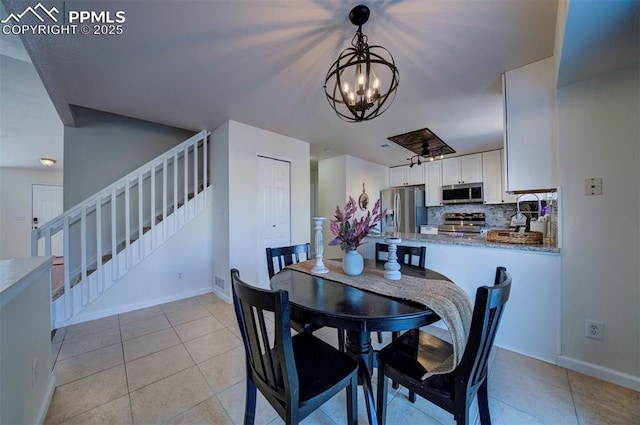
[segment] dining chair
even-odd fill
[[[235,312],[244,344],[246,360],[246,398],[244,424],[251,425],[255,421],[257,389],[287,424],[297,424],[327,401],[345,388],[347,397],[347,416],[349,424],[357,424],[357,361],[306,331],[291,337],[288,291],[274,291],[258,288],[242,281],[238,269],[231,269],[231,277]],[[275,329],[271,331],[266,314],[272,314]]]
[[[311,259],[310,247],[310,243],[296,245],[271,248],[272,247],[266,247],[267,266],[270,279],[279,271],[289,265]],[[311,323],[291,320],[292,327],[298,332],[313,332],[323,327]],[[338,346],[341,351],[345,352],[344,341],[344,332],[338,329]],[[303,253],[306,257],[302,257]]]
[[[426,246],[413,246],[397,245],[397,259],[398,263],[422,268],[426,267]],[[388,253],[388,244],[376,243],[375,259],[380,260],[386,260],[388,256],[380,256],[381,253]]]
[[[498,267],[493,287],[483,286],[477,289],[469,337],[460,361],[452,372],[423,378],[431,368],[447,358],[454,352],[451,344],[430,334],[414,329],[406,332],[377,353],[378,367],[377,413],[379,424],[385,424],[387,411],[387,377],[409,389],[409,400],[414,403],[417,394],[452,414],[458,425],[466,425],[470,422],[469,407],[477,393],[481,425],[490,425],[487,380],[487,364],[501,317],[510,292],[511,277],[504,267]]]
[[[426,268],[426,246],[410,246],[398,245],[396,253],[398,263],[415,267]],[[375,256],[376,260],[387,260],[388,256],[388,244],[376,243],[375,252]],[[383,342],[382,332],[377,332],[378,344]],[[392,339],[396,339],[400,334],[400,332],[396,331],[392,333]],[[387,255],[381,255],[381,253],[387,253]]]

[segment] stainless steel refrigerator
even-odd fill
[[[410,186],[406,187],[402,187],[387,189],[381,191],[381,201],[382,209],[387,209],[386,215],[382,218],[381,230],[383,234],[387,233],[415,233],[419,232],[419,226],[427,224],[427,211],[425,205],[425,191],[424,186]]]

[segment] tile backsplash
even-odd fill
[[[447,205],[427,208],[427,224],[432,225],[438,225],[443,224],[443,213],[471,212],[485,212],[486,224],[487,228],[509,228],[511,219],[517,212],[517,204],[513,203],[492,205],[480,204],[471,204]],[[540,194],[543,201],[543,215],[549,215],[549,221],[547,238],[554,244],[557,240],[558,217],[557,198],[557,193],[551,194]],[[520,210],[525,214],[529,211],[537,211],[537,201],[524,201],[520,202]],[[537,213],[533,212],[531,216],[538,217]]]

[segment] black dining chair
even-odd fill
[[[377,353],[378,367],[377,413],[379,424],[384,425],[386,421],[387,397],[387,377],[409,389],[409,400],[415,402],[415,393],[453,414],[457,425],[466,425],[470,422],[469,409],[477,393],[481,425],[490,425],[490,415],[488,401],[487,377],[488,361],[501,317],[510,292],[511,277],[504,267],[498,267],[493,287],[484,286],[477,289],[469,337],[460,362],[452,372],[423,378],[430,368],[449,357],[454,352],[451,344],[430,334],[414,329],[405,333]]]
[[[426,246],[410,246],[398,245],[396,253],[398,263],[415,267],[424,268],[426,267]],[[387,260],[388,257],[388,244],[376,243],[375,252],[375,256],[376,260]],[[383,342],[382,332],[377,332],[377,338],[379,343]],[[396,331],[392,333],[392,339],[396,339],[400,334],[400,332]],[[386,253],[387,255],[381,255],[381,253]]]
[[[279,271],[289,265],[311,259],[310,248],[310,243],[296,245],[271,248],[272,247],[266,247],[266,254],[268,273],[270,279]],[[298,332],[313,332],[323,327],[307,322],[303,322],[291,320],[292,327]],[[338,346],[341,351],[345,352],[344,343],[344,334],[342,330],[338,330]]]
[[[297,424],[327,401],[345,388],[347,396],[347,416],[349,424],[357,424],[357,361],[306,331],[291,337],[289,300],[287,291],[271,291],[252,286],[242,281],[238,269],[231,269],[231,278],[235,311],[245,348],[246,362],[246,399],[244,425],[254,424],[258,389],[287,424]],[[268,319],[265,316],[266,312],[274,314],[275,330],[270,333],[266,323]]]

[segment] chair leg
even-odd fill
[[[357,374],[351,379],[350,385],[346,387],[347,403],[347,421],[349,425],[357,425],[358,416],[357,411],[357,387],[358,379]]]
[[[479,411],[480,421],[481,425],[490,425],[491,423],[490,413],[488,401],[488,396],[487,377],[484,381],[478,388],[477,395]]]
[[[379,425],[385,425],[386,421],[387,397],[388,385],[387,378],[385,375],[385,366],[382,364],[378,364],[378,368],[377,373],[378,373],[377,398],[377,407],[376,411],[377,419]]]
[[[383,337],[382,332],[378,331],[377,334],[378,343],[382,343],[383,341]]]
[[[416,399],[415,391],[409,390],[409,400],[411,403],[415,403]]]
[[[251,379],[247,376],[246,383],[246,395],[245,410],[244,425],[253,425],[255,421],[256,405],[257,389],[255,385]]]
[[[337,330],[338,334],[338,347],[339,351],[344,352],[346,352],[345,347],[345,338],[344,334],[345,332],[341,329],[339,329]]]

